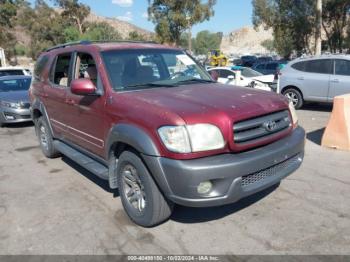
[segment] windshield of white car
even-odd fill
[[[170,88],[185,84],[213,82],[210,75],[197,64],[195,60],[180,50],[162,49],[139,49],[135,50],[121,50],[105,51],[101,53],[106,67],[113,90],[118,91],[132,91],[151,88]]]
[[[31,83],[31,79],[29,78],[25,78],[21,79],[0,79],[0,92],[18,91],[22,91],[29,90],[29,88]]]
[[[254,77],[262,76],[264,74],[261,74],[261,73],[249,68],[243,68],[241,71],[242,76],[249,78]]]

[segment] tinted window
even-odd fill
[[[71,54],[62,54],[57,57],[55,66],[53,67],[51,72],[50,75],[50,81],[57,85],[68,87],[69,71],[69,69],[71,57]]]
[[[313,73],[328,74],[332,74],[332,60],[328,59],[322,59],[318,60],[306,61],[305,71],[308,72]]]
[[[23,79],[12,79],[0,80],[0,92],[18,91],[23,90],[28,90],[30,86],[31,80],[30,78],[27,78]]]
[[[234,73],[228,70],[219,70],[219,74],[221,78],[228,78],[230,76],[234,76]]]
[[[43,56],[41,57],[40,57],[35,65],[34,72],[34,78],[35,80],[39,81],[42,73],[48,60],[48,58],[47,56]]]
[[[293,64],[291,67],[297,70],[301,71],[305,71],[305,68],[306,62],[300,62]]]
[[[266,69],[269,70],[276,70],[278,68],[278,64],[276,63],[269,63],[268,65],[267,63]]]
[[[24,75],[23,71],[21,70],[0,70],[0,78],[1,76],[16,75]]]
[[[335,60],[335,74],[338,75],[350,76],[350,61],[346,60]]]

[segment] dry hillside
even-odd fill
[[[268,51],[260,44],[264,41],[268,39],[273,39],[272,30],[265,30],[261,27],[257,31],[252,27],[247,26],[239,29],[232,32],[228,35],[224,36],[221,44],[221,48],[225,53],[242,54],[262,53],[266,53]]]

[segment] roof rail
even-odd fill
[[[56,49],[70,47],[70,46],[79,45],[87,45],[97,43],[144,43],[157,44],[157,42],[153,41],[143,41],[125,40],[96,40],[92,41],[88,40],[81,40],[83,41],[69,42],[67,43],[54,46],[45,50],[45,52],[48,52]]]

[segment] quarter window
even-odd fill
[[[338,75],[350,76],[350,61],[346,60],[335,60],[335,74]]]
[[[48,62],[48,56],[43,56],[39,58],[35,66],[34,71],[34,78],[36,81],[40,81],[40,78],[43,71],[47,62]]]

